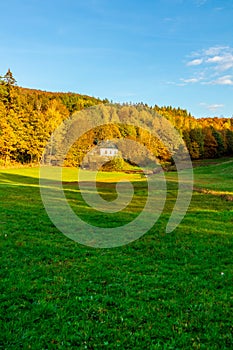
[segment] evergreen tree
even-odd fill
[[[8,69],[8,70],[4,76],[3,79],[7,87],[11,87],[16,85],[16,79],[14,78],[12,73],[10,69]]]

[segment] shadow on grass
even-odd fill
[[[0,172],[0,185],[3,184],[10,184],[17,185],[15,184],[30,185],[38,185],[39,183],[39,179],[31,176],[22,175],[14,174],[10,173]]]

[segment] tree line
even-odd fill
[[[25,164],[30,163],[38,163],[42,157],[43,151],[52,133],[63,121],[68,120],[77,112],[93,106],[100,105],[99,111],[106,122],[106,126],[97,127],[84,134],[71,148],[66,157],[66,165],[80,165],[86,152],[92,148],[102,140],[114,138],[118,139],[127,138],[138,142],[145,146],[157,157],[162,161],[171,161],[171,154],[161,140],[151,137],[149,132],[139,127],[127,125],[123,122],[129,117],[137,121],[141,120],[153,129],[160,128],[161,133],[168,134],[168,130],[162,130],[161,122],[159,125],[159,116],[163,117],[173,125],[185,143],[192,159],[213,158],[233,155],[233,118],[205,118],[197,119],[185,110],[168,106],[159,107],[159,106],[150,107],[143,103],[118,105],[114,108],[109,105],[109,101],[75,93],[49,92],[18,87],[12,73],[9,69],[6,74],[0,78],[0,166],[17,163]],[[141,156],[145,156],[142,151]]]
[[[216,117],[212,118],[201,118],[197,119],[192,116],[185,110],[173,108],[171,106],[165,107],[161,107],[155,106],[155,108],[158,112],[169,120],[177,129],[180,133],[188,149],[192,159],[213,158],[217,158],[225,156],[233,156],[233,118]]]
[[[72,93],[49,92],[26,88],[18,87],[11,71],[9,69],[6,74],[0,77],[0,165],[5,165],[9,163],[38,163],[42,155],[43,150],[50,136],[60,123],[71,115],[76,111],[108,101],[106,100],[103,101],[98,98]]]

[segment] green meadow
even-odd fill
[[[188,211],[181,223],[172,233],[164,233],[175,202],[177,193],[177,177],[175,172],[166,173],[167,199],[161,216],[151,229],[139,239],[129,244],[114,248],[102,249],[85,246],[73,241],[61,233],[50,220],[43,205],[40,195],[38,168],[5,169],[0,171],[0,197],[1,201],[0,216],[1,268],[1,318],[0,349],[15,349],[142,349],[229,349],[233,347],[233,160],[227,159],[217,162],[199,162],[194,169],[194,191]],[[100,227],[119,226],[133,220],[143,208],[147,194],[147,179],[139,174],[127,174],[127,179],[133,183],[135,191],[131,205],[121,212],[109,215],[98,213],[84,202],[77,185],[77,170],[66,168],[63,172],[63,189],[70,206],[85,220]],[[102,173],[97,176],[97,189],[105,200],[110,202],[117,198],[115,182],[125,179],[125,173]],[[85,172],[85,182],[92,181],[91,173]]]

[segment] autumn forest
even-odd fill
[[[0,166],[23,164],[39,164],[44,148],[53,132],[62,122],[77,112],[92,106],[102,105],[103,113],[110,113],[109,101],[75,93],[49,92],[19,87],[11,71],[9,69],[6,74],[0,78]],[[133,113],[141,119],[145,110],[153,110],[156,114],[166,118],[176,128],[183,139],[193,160],[205,158],[216,158],[233,155],[233,118],[226,117],[206,118],[197,119],[184,109],[167,106],[160,107],[156,105],[151,108],[143,103],[137,104],[126,103],[121,106],[120,118],[118,123],[111,123],[109,118],[106,129],[101,128],[93,130],[87,137],[83,137],[73,146],[68,155],[66,161],[67,166],[80,165],[86,149],[91,149],[100,141],[110,137],[121,138],[127,137],[148,146],[148,135],[143,136],[137,128],[133,129],[124,124],[124,113]],[[155,143],[153,147],[149,147],[154,154],[163,161],[169,161],[169,154],[159,143]],[[145,113],[143,118],[147,118]]]

